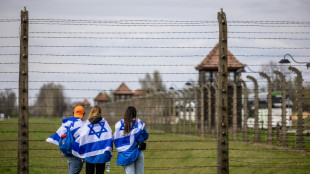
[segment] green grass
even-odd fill
[[[144,152],[145,156],[145,174],[162,173],[176,174],[199,173],[216,173],[217,155],[217,145],[215,140],[202,137],[187,135],[176,135],[155,131],[148,130],[151,135],[147,143],[147,150]],[[310,167],[310,153],[287,152],[280,150],[273,150],[265,145],[254,145],[250,143],[234,142],[231,141],[229,145],[230,150],[229,153],[230,173],[288,173],[309,173]],[[30,174],[42,173],[46,174],[53,173],[68,173],[66,158],[62,157],[57,146],[45,142],[45,139],[58,129],[62,119],[37,119],[30,119],[29,136],[29,140],[39,140],[29,142],[29,148],[35,150],[30,150],[29,154],[30,162]],[[17,140],[17,119],[5,120],[0,122],[0,162],[0,173],[17,173],[17,152],[13,149],[17,149],[17,141],[5,141],[8,140]],[[111,165],[111,174],[124,173],[123,167],[116,166],[117,153],[114,149]],[[85,173],[85,164],[83,170],[81,173]],[[38,149],[52,149],[50,150],[36,150]]]

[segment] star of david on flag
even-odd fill
[[[121,125],[120,130],[124,130],[124,123],[121,119]]]
[[[74,123],[80,120],[76,119],[74,120],[73,120],[70,126],[70,127],[74,127]]]
[[[108,131],[106,130],[105,126],[104,128],[105,122],[98,122],[100,123],[93,124],[89,124],[87,125],[90,129],[89,135],[96,135],[99,139],[101,135],[101,134]],[[98,128],[96,127],[101,126],[100,130],[95,131],[94,128]]]
[[[74,144],[72,148],[72,154],[80,158],[84,158],[85,159],[89,157],[93,157],[96,159],[98,158],[93,156],[95,156],[99,155],[100,157],[101,155],[106,156],[104,152],[109,152],[110,156],[112,152],[113,143],[112,140],[112,131],[107,121],[105,121],[103,117],[102,120],[99,122],[93,124],[89,122],[89,120],[86,121],[84,125],[80,128],[79,133],[79,137],[77,137]],[[109,155],[107,157],[111,158],[109,156]],[[106,160],[109,161],[110,159]],[[103,162],[105,161],[100,161]]]
[[[124,130],[124,122],[122,119],[120,122],[121,124],[120,131],[123,130]],[[138,123],[136,122],[134,126],[131,127],[131,130],[135,129],[133,128],[138,128]]]

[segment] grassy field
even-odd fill
[[[216,173],[216,143],[214,139],[208,139],[200,137],[181,135],[176,135],[155,131],[148,130],[151,135],[147,143],[147,149],[145,152],[145,174],[162,173],[176,173],[180,174],[184,173]],[[264,145],[254,145],[249,143],[235,142],[230,142],[229,162],[230,164],[230,173],[285,173],[289,174],[294,173],[309,173],[310,169],[310,153],[290,152],[282,150],[276,150],[275,148]],[[29,146],[30,150],[29,154],[30,158],[30,174],[67,173],[67,169],[66,158],[62,157],[57,146],[45,142],[45,139],[58,129],[62,119],[30,119]],[[0,173],[17,173],[17,119],[12,119],[8,120],[0,121],[0,132],[1,136],[0,141]],[[117,154],[114,150],[111,165],[111,174],[124,173],[123,168],[116,166],[116,158]],[[85,173],[85,165],[81,173]]]

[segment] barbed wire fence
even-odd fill
[[[229,137],[229,141],[238,141],[271,145],[270,151],[309,152],[309,130],[310,125],[303,123],[303,103],[310,98],[304,95],[309,88],[305,89],[304,85],[309,86],[310,80],[305,63],[292,66],[281,65],[287,72],[259,72],[262,65],[257,65],[254,61],[246,65],[251,72],[235,73],[235,79],[231,77],[227,87],[227,132],[219,132],[217,128],[220,114],[219,87],[216,82],[203,84],[198,80],[195,85],[184,87],[189,79],[197,79],[199,74],[193,69],[206,56],[206,52],[213,48],[219,38],[218,21],[137,20],[82,20],[60,19],[29,19],[23,15],[20,19],[1,19],[0,24],[21,24],[20,36],[0,36],[7,44],[0,46],[1,50],[1,91],[8,89],[18,92],[19,106],[7,105],[3,107],[18,109],[19,123],[10,122],[0,123],[3,128],[0,134],[4,135],[0,143],[19,143],[9,148],[3,148],[1,154],[18,152],[18,157],[3,155],[4,167],[18,168],[18,173],[28,173],[30,168],[56,168],[60,171],[67,168],[63,166],[49,166],[48,163],[36,164],[31,163],[31,158],[46,159],[56,159],[61,157],[50,156],[28,156],[32,151],[56,151],[57,149],[41,148],[34,143],[44,143],[45,137],[35,138],[40,132],[47,136],[53,133],[59,124],[28,122],[29,110],[41,107],[51,107],[51,105],[34,106],[37,92],[43,84],[52,82],[65,84],[66,100],[74,100],[93,99],[100,92],[113,93],[118,85],[123,82],[138,88],[139,80],[147,73],[152,74],[152,70],[160,70],[160,74],[164,77],[163,82],[172,85],[175,89],[157,91],[134,98],[112,101],[102,104],[105,119],[112,125],[122,118],[125,110],[130,104],[137,107],[139,117],[145,122],[148,129],[157,131],[150,133],[156,135],[175,134],[205,137],[198,140],[176,139],[148,140],[149,143],[165,143],[173,145],[179,143],[196,143],[217,142],[227,146],[227,150],[216,147],[178,148],[171,147],[163,149],[151,148],[148,152],[187,151],[220,151],[224,153],[240,151],[257,151],[257,149],[228,148],[228,141],[223,142],[223,138],[218,138],[220,134]],[[228,49],[239,53],[233,55],[249,63],[251,59],[273,60],[284,58],[282,52],[294,52],[294,57],[309,63],[309,31],[310,23],[301,21],[227,21],[228,33],[227,39]],[[296,124],[283,110],[287,108],[281,105],[281,113],[274,114],[269,104],[265,112],[260,111],[259,87],[269,88],[268,76],[282,75],[287,79],[295,78],[296,85],[288,87],[283,84],[276,91],[295,90],[297,117]],[[227,163],[226,170],[221,171],[222,163],[212,163],[212,165],[170,166],[145,166],[145,170],[189,170],[195,168],[214,169],[221,168],[218,173],[228,173],[230,168],[291,168],[304,169],[310,161],[287,164],[284,159],[282,163],[263,163],[268,158],[256,157],[257,161],[251,161],[249,157],[234,156],[233,152],[229,157],[203,156],[193,156],[197,158],[219,160]],[[253,46],[246,41],[280,41],[294,43],[306,43],[301,46]],[[146,160],[155,160],[162,159],[169,160],[181,159],[185,157],[163,157],[157,152],[158,156],[147,157]],[[252,112],[248,107],[244,107],[246,100],[251,100]],[[43,129],[32,131],[27,128],[39,125]],[[255,97],[249,97],[247,93],[257,93]],[[282,103],[287,96],[282,92]],[[6,129],[7,125],[14,125],[14,128]],[[273,99],[268,89],[268,99]],[[259,73],[266,73],[261,79]],[[255,120],[250,123],[248,116]],[[243,27],[239,32],[235,27]],[[21,45],[15,43],[19,38]],[[53,117],[47,114],[41,117]],[[71,116],[69,111],[64,116]],[[283,27],[288,30],[278,30]],[[12,132],[14,137],[8,137]],[[256,79],[257,87],[253,83]],[[212,56],[221,57],[221,54]],[[264,67],[273,67],[271,64]],[[269,160],[284,158],[278,157]],[[43,89],[47,91],[54,89]]]

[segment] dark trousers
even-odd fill
[[[96,174],[104,174],[105,168],[105,163],[99,163],[95,164],[89,163],[86,162],[86,174],[95,174],[95,167],[96,169]]]

